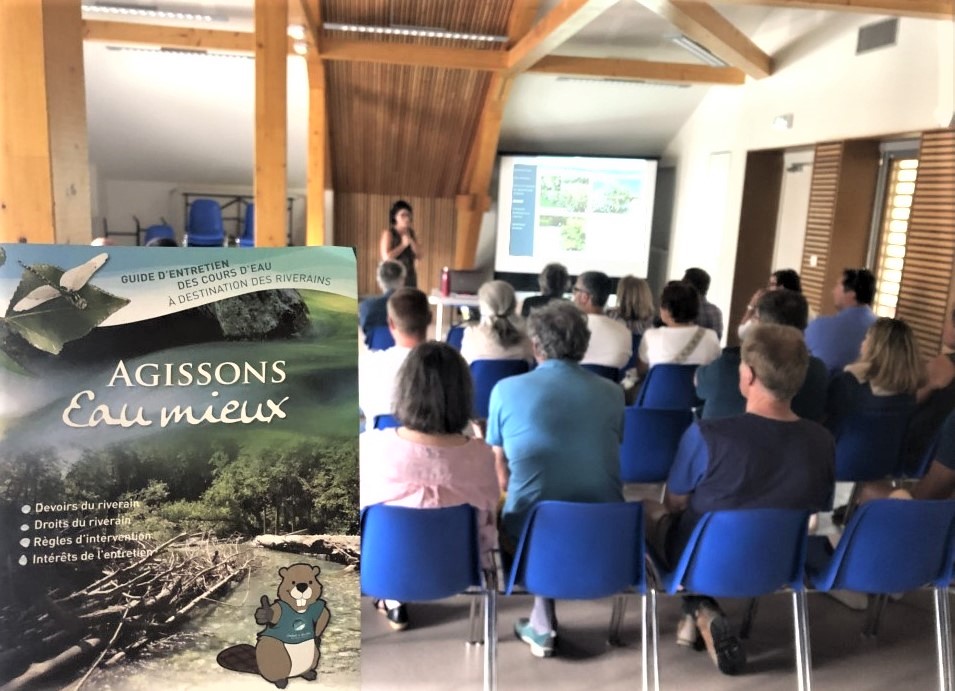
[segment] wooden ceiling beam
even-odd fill
[[[588,58],[552,55],[543,58],[527,71],[530,73],[538,73],[564,75],[574,75],[639,81],[692,84],[717,84],[738,85],[744,83],[746,75],[740,69],[733,67],[717,67],[684,63],[665,63],[645,61],[607,58]]]
[[[245,32],[201,29],[99,20],[83,20],[83,35],[85,40],[122,44],[150,45],[159,47],[246,53],[253,53],[255,49],[255,33]]]
[[[683,0],[635,0],[640,4],[668,21],[682,33],[730,65],[741,69],[750,76],[756,78],[763,78],[773,74],[773,60],[718,12],[708,4]]]
[[[744,5],[757,5],[788,8],[847,12],[947,20],[955,19],[955,0],[718,0],[721,4]],[[714,0],[686,0],[691,3],[709,3]]]
[[[525,71],[542,58],[550,53],[596,18],[619,0],[563,0],[536,24],[507,53],[507,74],[515,74]]]
[[[319,55],[321,43],[320,28],[322,23],[320,0],[294,0],[290,6],[290,19],[297,18],[305,26],[308,49],[306,59],[309,88],[308,132],[306,170],[306,246],[326,245],[326,222],[325,191],[331,184],[331,155],[325,66]]]
[[[508,20],[506,34],[508,37],[508,48],[513,47],[519,40],[525,36],[532,27],[536,18],[541,4],[541,0],[514,0]]]
[[[454,48],[426,45],[340,39],[326,39],[322,41],[320,56],[324,60],[343,60],[402,65],[474,70],[493,71],[504,69],[506,57],[505,51],[486,50],[466,48]]]

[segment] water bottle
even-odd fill
[[[442,269],[440,281],[440,291],[441,295],[447,297],[450,293],[450,272],[448,266],[444,266]]]

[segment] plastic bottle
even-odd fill
[[[440,292],[442,296],[446,296],[450,295],[450,274],[449,267],[445,266],[442,269],[440,281]]]

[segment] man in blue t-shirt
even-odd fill
[[[817,318],[810,323],[805,334],[806,344],[811,354],[821,359],[832,373],[839,372],[847,365],[858,359],[862,342],[868,329],[877,319],[871,307],[875,294],[875,276],[866,269],[844,269],[842,278],[833,288],[832,295],[837,314]]]
[[[619,446],[623,437],[624,397],[622,387],[579,366],[590,339],[586,316],[572,302],[557,300],[531,312],[527,325],[538,366],[531,372],[501,380],[491,392],[486,440],[493,448],[500,486],[507,491],[502,513],[502,548],[512,552],[521,534],[527,514],[539,501],[612,502],[623,500],[619,469]],[[556,639],[554,600],[536,597],[530,618],[517,620],[515,634],[530,645],[533,656],[551,657]]]
[[[817,511],[831,508],[834,481],[834,440],[828,431],[816,422],[801,419],[792,411],[791,402],[805,377],[810,359],[800,331],[792,327],[772,324],[757,324],[749,330],[742,346],[738,388],[746,400],[746,413],[737,416],[698,421],[685,432],[669,475],[664,503],[645,502],[648,543],[656,555],[671,565],[676,563],[696,524],[705,513],[720,510],[751,508],[787,508]],[[685,597],[684,610],[686,616],[678,632],[678,643],[694,644],[697,630],[721,672],[738,675],[745,665],[745,652],[715,600],[707,597]]]

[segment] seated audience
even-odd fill
[[[582,359],[583,364],[599,365],[619,369],[628,363],[632,352],[632,335],[629,329],[605,314],[604,310],[612,288],[612,281],[605,273],[594,271],[587,271],[579,276],[572,290],[574,302],[586,316],[588,329],[591,335],[588,348]]]
[[[802,293],[800,276],[794,269],[781,269],[770,273],[766,288],[761,288],[755,291],[748,304],[737,330],[738,336],[741,341],[745,336],[746,331],[751,324],[759,298],[767,291],[786,289],[798,293]],[[807,322],[815,317],[813,310],[809,306]]]
[[[529,511],[539,501],[616,502],[623,500],[619,469],[619,446],[623,436],[624,394],[620,387],[579,367],[591,336],[583,313],[567,301],[556,301],[531,313],[527,325],[538,366],[533,371],[499,381],[491,393],[486,441],[493,446],[499,482],[506,491],[501,520],[503,550],[513,553]],[[553,655],[557,633],[554,601],[536,596],[530,618],[517,620],[514,633],[530,646],[531,653],[539,658]]]
[[[606,315],[624,324],[632,334],[640,336],[648,329],[652,327],[655,314],[655,308],[649,286],[646,280],[628,274],[619,280],[617,287],[616,307],[607,310]]]
[[[926,473],[910,489],[894,488],[889,482],[867,483],[861,492],[862,501],[886,497],[936,500],[952,498],[955,493],[955,410],[953,410],[944,421],[939,431],[938,445]]]
[[[682,281],[690,284],[697,290],[700,300],[699,312],[696,318],[696,325],[711,329],[716,333],[718,339],[722,339],[723,327],[723,318],[721,310],[706,299],[711,280],[710,275],[704,270],[700,268],[691,268],[686,270]]]
[[[720,357],[711,363],[698,368],[695,375],[697,396],[705,401],[702,413],[704,419],[743,414],[747,400],[739,392],[739,379],[740,347],[730,347],[724,349]],[[777,324],[794,327],[802,332],[806,328],[808,309],[807,301],[802,294],[786,289],[766,291],[758,300],[751,318],[750,324]],[[792,409],[799,417],[821,422],[825,414],[829,376],[825,364],[817,358],[810,357],[806,377],[792,403]]]
[[[365,352],[360,355],[358,363],[359,377],[359,404],[369,427],[373,424],[374,417],[393,413],[394,387],[398,371],[412,348],[427,339],[427,329],[431,321],[431,313],[426,294],[417,289],[403,287],[395,291],[387,300],[387,323],[396,345],[386,350]]]
[[[439,342],[426,342],[411,350],[400,369],[396,385],[395,411],[401,422],[401,427],[364,432],[360,437],[360,503],[362,507],[379,503],[418,508],[437,508],[468,504],[477,508],[480,547],[485,567],[492,566],[491,552],[497,545],[496,512],[500,492],[491,449],[483,441],[463,434],[471,416],[473,389],[468,365],[453,347]],[[375,606],[386,614],[393,628],[401,630],[409,624],[406,609],[401,602],[380,599]]]
[[[841,280],[833,287],[832,296],[836,311],[835,315],[818,317],[809,324],[805,334],[806,342],[811,354],[821,359],[832,373],[838,372],[858,358],[861,344],[867,330],[877,319],[871,308],[875,293],[875,277],[866,269],[844,269]]]
[[[667,363],[680,364],[706,364],[716,359],[720,353],[719,339],[714,331],[696,324],[699,308],[699,297],[695,288],[688,283],[671,281],[664,289],[661,295],[660,316],[664,326],[647,330],[641,340],[638,355],[638,368],[642,373],[654,365]]]
[[[516,299],[512,286],[506,282],[495,280],[483,284],[478,293],[480,316],[479,324],[467,326],[464,331],[461,346],[461,354],[468,363],[482,359],[523,359],[533,362],[533,355],[530,342],[523,329],[522,321],[515,315]]]
[[[732,417],[695,422],[684,434],[668,478],[664,503],[645,501],[648,546],[670,566],[676,564],[698,521],[706,512],[747,508],[784,508],[816,511],[830,508],[834,482],[834,442],[827,429],[815,422],[801,419],[791,410],[791,401],[805,378],[810,358],[801,333],[796,328],[773,324],[758,324],[751,329],[743,343],[738,371],[740,391],[746,399],[746,413]],[[741,674],[746,658],[742,646],[716,601],[704,596],[684,597],[684,619],[678,631],[678,644],[693,645],[700,634],[708,652],[723,674]]]
[[[545,266],[539,276],[539,285],[541,294],[537,296],[531,296],[524,299],[521,311],[522,316],[527,317],[531,310],[545,305],[553,300],[562,299],[569,286],[569,277],[566,267],[559,263],[550,263]]]
[[[380,263],[377,270],[377,282],[382,294],[378,296],[370,297],[362,301],[359,305],[359,324],[368,344],[373,327],[387,327],[387,304],[388,300],[395,290],[403,286],[405,279],[405,268],[401,263],[391,260],[387,260]]]
[[[915,410],[915,394],[924,379],[924,371],[914,334],[905,321],[880,317],[868,330],[861,344],[861,357],[855,362],[846,366],[844,371],[831,381],[829,388],[825,424],[837,436],[844,420],[854,413],[866,411],[896,412],[909,417]]]

